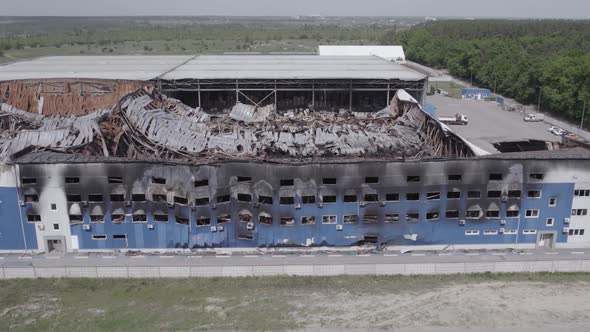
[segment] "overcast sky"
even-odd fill
[[[0,0],[0,16],[104,16],[121,15],[125,16],[140,15],[183,15],[192,16],[205,15],[284,16],[307,15],[344,16],[438,16],[481,17],[519,17],[542,18],[590,18],[590,0],[385,0]]]

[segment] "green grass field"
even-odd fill
[[[52,279],[0,281],[0,331],[166,331],[221,330],[281,330],[329,328],[356,328],[364,326],[378,326],[379,315],[366,321],[355,313],[383,305],[378,303],[392,299],[390,316],[400,309],[395,307],[397,299],[402,303],[415,298],[417,307],[424,307],[434,301],[427,298],[427,294],[442,294],[450,289],[476,289],[482,285],[498,285],[522,288],[532,284],[570,286],[583,284],[585,289],[590,281],[590,274],[561,274],[493,274],[438,276],[295,277],[180,279],[111,280],[107,279]],[[396,327],[400,324],[391,322],[380,327]]]
[[[298,39],[272,40],[265,41],[259,40],[246,44],[241,40],[226,39],[222,40],[203,39],[194,41],[190,40],[166,41],[162,40],[148,41],[130,41],[108,44],[103,46],[95,45],[76,45],[69,44],[58,47],[26,47],[22,49],[14,49],[3,51],[4,56],[0,56],[0,63],[8,62],[45,56],[60,55],[127,55],[131,54],[154,55],[204,54],[219,54],[227,52],[257,52],[261,53],[278,52],[317,52],[318,45],[336,43],[332,40]],[[337,43],[349,44],[370,43],[370,41],[346,40]]]

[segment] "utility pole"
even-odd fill
[[[583,125],[585,112],[586,104],[586,100],[584,100],[583,109],[582,116],[580,124],[580,129],[583,129]]]
[[[497,80],[497,75],[495,74],[494,89],[494,94],[496,94]]]
[[[541,100],[542,90],[542,86],[539,86],[539,96],[538,107],[537,111],[540,112],[541,112]]]

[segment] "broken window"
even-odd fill
[[[104,223],[105,221],[104,215],[90,215],[90,222],[93,223]]]
[[[21,177],[21,182],[23,185],[28,184],[35,184],[37,183],[37,179],[36,178],[28,177],[23,177],[22,179]]]
[[[168,214],[160,213],[156,213],[153,215],[154,221],[159,222],[168,222],[169,220],[169,216]]]
[[[95,203],[99,202],[103,202],[103,195],[101,194],[89,194],[88,197],[89,202],[93,202]]]
[[[481,198],[481,192],[479,191],[468,191],[467,196],[468,199],[477,199]]]
[[[489,180],[492,181],[501,181],[503,178],[503,174],[499,173],[490,173],[489,176]]]
[[[127,235],[125,234],[116,234],[111,237],[114,239],[118,239],[123,240],[127,239]]]
[[[189,225],[189,219],[185,217],[181,216],[175,215],[175,220],[176,224]]]
[[[208,179],[203,179],[205,180],[198,180],[194,181],[194,187],[203,187],[208,186]]]
[[[385,214],[384,222],[387,223],[398,223],[400,218],[399,219],[399,214],[395,213],[397,214]]]
[[[322,223],[325,224],[336,224],[337,222],[337,217],[333,215],[329,215],[325,216],[322,216]]]
[[[353,224],[358,223],[358,215],[344,215],[343,218],[343,222],[346,224]]]
[[[365,177],[365,183],[368,184],[375,184],[379,183],[379,177]]]
[[[337,179],[335,178],[323,178],[322,181],[323,184],[326,185],[335,185],[337,183]]]
[[[440,200],[441,198],[441,193],[439,192],[430,192],[428,193],[427,194],[427,200]]]
[[[125,221],[125,215],[123,214],[111,214],[111,222],[114,223],[124,223]]]
[[[113,202],[123,202],[125,201],[125,197],[124,194],[111,194],[110,196],[110,200]]]
[[[506,213],[506,217],[511,218],[518,217],[519,215],[519,210],[507,210]]]
[[[427,220],[438,220],[439,218],[439,212],[437,211],[430,211],[432,212],[427,212],[426,217]]]
[[[200,217],[196,219],[196,224],[198,227],[203,226],[210,226],[211,223],[210,218],[204,217]]]
[[[281,187],[286,186],[293,186],[294,184],[294,180],[292,179],[283,179],[281,180],[280,181],[280,185]]]
[[[488,191],[487,193],[487,197],[490,198],[500,198],[501,196],[501,191]]]
[[[146,200],[146,198],[145,194],[132,194],[132,201],[137,202],[145,202]]]
[[[66,177],[65,179],[65,183],[70,184],[76,184],[80,182],[80,178],[78,177]]]
[[[164,178],[156,177],[152,177],[151,180],[152,183],[155,184],[166,184],[166,179]]]
[[[449,174],[448,177],[448,181],[461,181],[462,179],[462,175],[460,174]]]
[[[67,202],[81,202],[82,200],[82,199],[81,195],[77,194],[70,194],[66,195]]]
[[[420,194],[418,193],[407,193],[406,196],[406,200],[409,201],[418,201],[420,198]]]
[[[479,210],[467,210],[466,213],[466,218],[469,219],[479,219],[481,215],[481,211]]]
[[[231,223],[231,216],[228,214],[222,214],[217,216],[217,224]]]
[[[24,198],[25,202],[38,202],[39,200],[39,196],[35,194],[30,194],[32,195],[24,195]]]
[[[95,240],[106,240],[107,238],[107,236],[105,235],[92,235],[92,239]]]
[[[386,201],[399,201],[399,193],[387,193],[386,196]]]
[[[293,205],[295,200],[294,201],[294,197],[290,196],[288,197],[280,197],[279,203],[281,204],[279,205]]]
[[[529,174],[530,179],[535,180],[543,180],[544,176],[544,174],[542,173],[533,173]]]
[[[459,211],[457,210],[447,210],[445,216],[448,219],[455,219],[459,218]]]
[[[238,217],[239,221],[243,223],[247,223],[252,221],[252,215],[249,213],[241,213],[237,215],[239,216]]]
[[[249,194],[238,194],[237,196],[237,200],[241,202],[251,202],[252,198],[253,197]]]
[[[27,221],[30,222],[41,222],[41,217],[40,215],[32,214],[27,214]]]
[[[520,198],[521,196],[521,191],[519,190],[512,190],[508,191],[508,197],[511,198]]]
[[[406,181],[409,183],[415,183],[420,182],[421,178],[420,176],[407,176]]]
[[[237,178],[237,182],[242,183],[248,183],[252,181],[252,178],[251,177],[243,176],[238,176]]]
[[[322,196],[322,202],[325,203],[336,203],[336,196],[334,195],[328,195],[326,196]]]
[[[459,191],[454,190],[452,191],[448,191],[447,194],[447,199],[460,199],[461,197],[461,192]]]
[[[259,218],[259,223],[263,224],[272,225],[273,223],[273,221],[272,216],[266,215],[260,215]]]
[[[302,196],[302,203],[305,204],[314,204],[316,201],[316,196]]]
[[[409,223],[415,223],[419,222],[420,215],[418,214],[420,213],[407,213],[406,216],[406,222]]]
[[[152,194],[152,201],[155,202],[167,202],[167,195],[161,194]]]
[[[280,225],[285,226],[291,226],[295,224],[295,218],[293,217],[281,217],[280,220]]]
[[[229,202],[231,197],[229,196],[231,195],[224,195],[220,196],[217,196],[216,202],[219,204]]]
[[[365,194],[364,197],[364,201],[369,202],[374,202],[378,201],[378,194]]]
[[[259,196],[259,203],[264,204],[272,205],[273,203],[273,198],[269,196]]]
[[[132,218],[133,223],[147,223],[147,216],[144,214],[133,214],[133,220]]]
[[[199,197],[195,199],[195,206],[204,206],[209,204],[209,197]]]
[[[345,203],[356,202],[357,202],[357,195],[344,195],[343,200]]]
[[[499,218],[500,216],[500,211],[498,210],[487,210],[486,213],[486,218]]]
[[[188,199],[185,197],[174,196],[174,203],[182,205],[187,205],[188,203]]]
[[[69,217],[70,224],[78,224],[83,222],[83,216],[78,214],[70,214]]]
[[[108,177],[108,183],[113,184],[122,184],[123,182],[123,178],[121,177]]]
[[[315,216],[303,216],[302,215],[301,220],[302,225],[311,225],[315,224]]]
[[[537,190],[530,190],[529,192],[528,190],[527,197],[530,198],[540,198],[541,196],[541,191]]]
[[[378,216],[376,215],[364,215],[363,220],[364,223],[367,224],[376,224],[378,221]]]

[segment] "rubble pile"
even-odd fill
[[[188,161],[236,159],[269,160],[279,159],[300,160],[312,160],[320,158],[352,158],[367,157],[397,159],[421,159],[470,156],[470,150],[453,134],[445,131],[440,124],[422,112],[416,102],[395,96],[391,107],[373,113],[296,111],[281,113],[275,112],[272,104],[260,107],[238,103],[231,110],[217,114],[208,114],[197,108],[192,108],[151,89],[140,89],[123,97],[111,110],[104,110],[80,117],[46,116],[20,111],[4,103],[0,113],[0,126],[5,129],[0,135],[0,158],[5,160],[26,150],[51,150],[88,155],[116,156],[136,160],[158,159]]]

